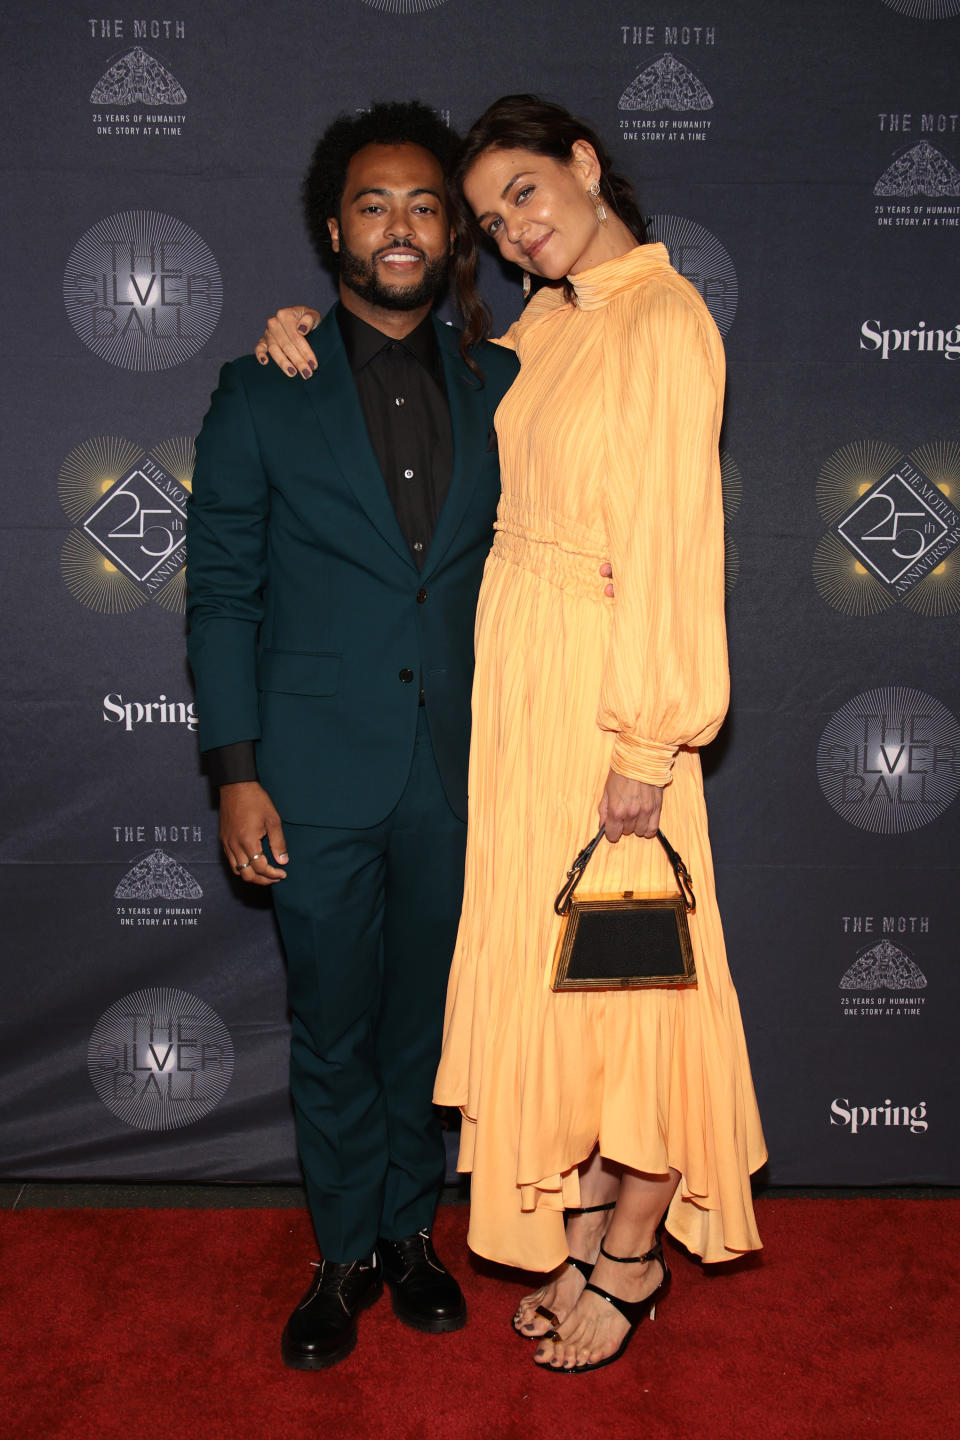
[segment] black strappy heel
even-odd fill
[[[615,1208],[617,1201],[612,1201],[600,1205],[575,1207],[565,1207],[564,1216],[585,1214],[611,1210]],[[564,1263],[573,1267],[582,1275],[585,1281],[589,1283],[595,1265],[581,1258],[568,1255]],[[535,1307],[533,1314],[545,1319],[555,1331],[561,1322],[556,1314],[543,1305]],[[548,1331],[541,1334],[526,1334],[514,1324],[513,1327],[515,1333],[525,1340],[534,1340],[539,1341],[545,1338]]]
[[[599,1361],[571,1367],[554,1366],[547,1363],[540,1367],[559,1374],[580,1374],[602,1368],[621,1358],[637,1326],[647,1314],[654,1321],[657,1303],[665,1295],[670,1279],[670,1272],[664,1259],[661,1242],[657,1239],[652,1248],[640,1257],[621,1257],[610,1254],[601,1244],[600,1253],[604,1258],[621,1264],[644,1263],[655,1260],[659,1263],[663,1272],[661,1282],[649,1295],[638,1301],[630,1302],[602,1290],[588,1280],[585,1289],[597,1294],[616,1309],[628,1322],[629,1328],[618,1349],[611,1355]],[[555,1326],[552,1331],[539,1338],[562,1343],[562,1339]]]

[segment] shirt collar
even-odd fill
[[[393,344],[406,351],[442,384],[442,364],[432,314],[428,314],[415,329],[402,339],[397,341],[364,321],[340,304],[335,313],[351,370],[355,374],[365,367],[370,361],[389,345]]]

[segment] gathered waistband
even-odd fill
[[[557,542],[519,535],[497,528],[495,535],[491,557],[517,566],[531,573],[547,583],[574,595],[599,601],[607,599],[603,593],[607,581],[600,575],[600,567],[604,560],[602,552],[587,554],[581,551],[569,549]]]

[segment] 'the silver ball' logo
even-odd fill
[[[213,1110],[224,1096],[232,1078],[234,1059],[233,1043],[227,1027],[207,1003],[188,993],[177,989],[153,988],[132,993],[108,1008],[96,1023],[88,1047],[88,1069],[93,1086],[105,1106],[124,1123],[143,1130],[165,1131],[189,1126]]]
[[[215,257],[199,235],[178,218],[157,212],[128,211],[100,220],[77,242],[66,266],[63,285],[65,308],[78,337],[99,357],[122,368],[143,371],[167,370],[186,361],[206,343],[218,323],[222,300],[221,276]]]
[[[888,687],[859,694],[835,713],[823,732],[816,757],[821,790],[834,810],[848,823],[877,834],[898,834],[922,827],[943,814],[960,790],[960,726],[950,711],[934,697],[913,689]]]
[[[649,216],[648,227],[651,239],[662,242],[667,247],[672,265],[699,290],[722,336],[727,334],[735,318],[739,296],[738,278],[730,255],[715,234],[689,218],[667,214]]]
[[[884,5],[912,18],[929,19],[938,19],[949,18],[960,14],[960,0],[883,0]]]

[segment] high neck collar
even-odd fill
[[[604,306],[618,294],[632,287],[654,272],[671,268],[667,248],[659,242],[639,245],[624,253],[589,269],[567,277],[575,292],[578,306],[582,309],[596,309]]]

